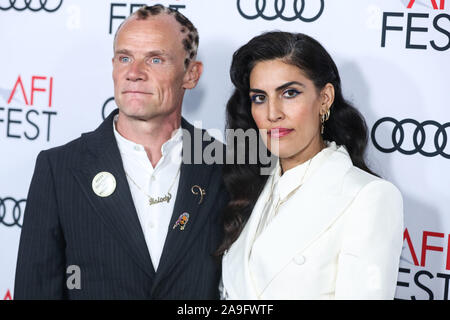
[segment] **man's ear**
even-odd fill
[[[185,89],[194,89],[197,84],[203,71],[203,66],[202,62],[198,61],[192,61],[189,65],[183,80],[183,85],[181,86]]]

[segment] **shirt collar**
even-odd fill
[[[289,195],[293,191],[302,184],[306,183],[308,179],[312,176],[316,169],[320,167],[333,152],[337,150],[337,146],[335,142],[330,142],[326,141],[326,147],[319,152],[311,159],[288,170],[281,176],[281,168],[279,159],[277,165],[273,173],[273,182],[274,188],[273,192],[275,196],[283,199]]]

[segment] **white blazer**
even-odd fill
[[[292,197],[283,205],[283,209],[270,223],[254,242],[263,204],[258,199],[252,214],[239,237],[223,257],[221,292],[223,298],[230,299],[394,299],[399,263],[403,240],[403,204],[400,192],[392,183],[369,174],[353,165],[344,146],[333,152]],[[271,189],[268,182],[259,199],[266,199]]]

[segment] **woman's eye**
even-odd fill
[[[293,98],[297,96],[297,95],[301,93],[300,92],[294,89],[289,89],[283,92],[283,96],[287,98]]]
[[[162,62],[161,58],[151,58],[151,63],[154,64],[160,64]]]
[[[264,95],[258,94],[256,95],[251,96],[251,101],[256,104],[260,104],[264,102],[266,99],[266,97]]]

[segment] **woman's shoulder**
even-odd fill
[[[400,190],[391,182],[385,179],[378,177],[363,170],[353,165],[348,171],[344,178],[342,189],[343,193],[348,194],[353,194],[356,196],[363,196],[376,197],[380,198],[387,197],[390,199],[396,199],[402,202],[402,198]]]
[[[339,180],[340,190],[340,195],[354,197],[360,195],[366,195],[372,193],[375,195],[380,194],[393,197],[401,200],[401,194],[398,188],[394,184],[389,181],[374,175],[355,166],[345,146],[339,146],[334,142],[328,142],[328,147],[333,151],[329,160],[334,163],[339,163],[332,167],[332,169],[340,171],[335,174],[336,175],[330,174]]]
[[[347,209],[347,234],[356,233],[359,235],[361,233],[372,237],[377,234],[381,235],[386,238],[393,237],[401,242],[403,229],[403,198],[398,188],[392,183],[387,180],[377,177],[358,168],[353,167],[346,176],[345,187],[343,188],[345,193],[352,192],[350,204]],[[376,242],[375,240],[370,242]]]

